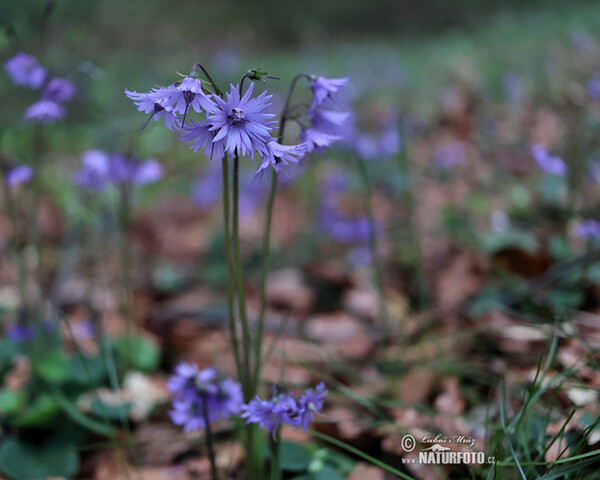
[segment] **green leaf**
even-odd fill
[[[118,405],[113,405],[98,401],[99,400],[93,400],[91,407],[91,412],[96,416],[100,418],[106,419],[110,421],[120,421],[123,419],[127,419],[129,412],[131,408],[131,403],[129,402]]]
[[[60,408],[56,402],[47,394],[42,394],[37,397],[27,409],[11,422],[15,426],[20,428],[37,427],[46,423],[57,415],[60,410]]]
[[[32,358],[34,372],[40,377],[48,382],[58,384],[63,382],[68,378],[69,368],[69,359],[61,350],[52,350],[43,356]]]
[[[107,424],[99,422],[88,417],[81,412],[77,406],[77,405],[72,402],[56,387],[52,393],[52,397],[55,401],[69,418],[82,427],[95,433],[106,436],[113,436],[116,430],[111,426]]]
[[[305,470],[311,462],[311,457],[304,447],[299,444],[291,442],[283,441],[280,446],[280,461],[281,467],[284,471],[299,472]]]
[[[26,394],[22,391],[15,391],[7,389],[2,389],[0,392],[0,415],[5,415],[13,413],[21,409],[24,405],[26,400]]]
[[[155,370],[158,366],[160,361],[160,351],[158,346],[152,340],[144,336],[139,335],[135,336],[122,336],[118,337],[113,341],[113,345],[118,355],[134,368],[138,370],[147,372]]]
[[[49,440],[40,446],[35,446],[22,440],[14,438],[8,438],[0,445],[0,471],[8,477],[21,480],[34,480],[45,479],[49,477],[71,477],[76,473],[79,467],[79,458],[77,449],[75,445],[63,441]]]
[[[68,379],[72,382],[82,386],[93,386],[101,383],[106,373],[104,361],[102,355],[98,355],[94,357],[87,357],[81,354],[77,353],[70,358],[69,364]]]

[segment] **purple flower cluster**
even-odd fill
[[[28,107],[24,115],[25,121],[35,121],[43,123],[50,123],[63,118],[67,112],[62,103],[70,100],[76,94],[76,87],[70,80],[56,77],[49,77],[45,68],[41,66],[34,56],[20,52],[5,63],[5,69],[15,85],[26,86],[36,90],[44,86],[40,100]]]
[[[317,385],[316,390],[308,389],[298,397],[288,393],[275,393],[267,400],[261,400],[258,396],[247,404],[242,405],[242,412],[241,417],[246,419],[246,423],[258,423],[260,427],[267,430],[274,436],[278,427],[282,425],[289,425],[297,428],[301,427],[305,432],[312,421],[314,413],[319,414],[323,407],[324,399],[328,392],[323,381]]]
[[[129,184],[140,186],[156,182],[163,177],[163,166],[156,160],[152,159],[142,162],[135,158],[126,156],[119,153],[108,154],[98,150],[88,150],[82,154],[82,168],[75,176],[75,183],[81,188],[85,190],[102,191],[110,185]]]
[[[274,114],[268,112],[272,96],[265,91],[254,98],[254,82],[243,93],[240,85],[230,85],[230,89],[222,97],[212,93],[197,76],[194,68],[189,76],[167,87],[156,88],[146,93],[125,90],[125,94],[134,101],[140,111],[150,115],[148,120],[164,118],[166,127],[175,130],[181,130],[180,140],[193,142],[190,147],[194,152],[203,151],[207,157],[218,160],[227,155],[250,156],[253,161],[256,152],[262,159],[255,174],[268,173],[272,170],[279,172],[285,166],[296,163],[308,153],[321,151],[334,142],[342,139],[345,128],[351,116],[348,112],[323,109],[325,105],[347,82],[349,78],[329,79],[321,77],[310,76],[313,101],[307,113],[311,125],[301,133],[301,143],[296,145],[283,145],[272,136],[277,122],[273,120]],[[189,110],[205,115],[198,121],[186,121]]]
[[[206,428],[205,417],[211,423],[221,418],[239,414],[243,399],[241,388],[238,383],[229,378],[220,378],[215,368],[211,367],[201,370],[195,365],[183,362],[175,368],[175,374],[168,379],[167,387],[174,395],[172,409],[169,413],[174,424],[182,426],[185,432]]]

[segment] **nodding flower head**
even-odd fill
[[[313,101],[311,109],[318,107],[339,90],[345,86],[349,80],[349,77],[329,79],[318,76],[312,82],[311,87],[313,94]]]

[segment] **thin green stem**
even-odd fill
[[[18,285],[21,303],[21,308],[25,311],[29,310],[30,303],[27,276],[27,271],[24,259],[23,252],[19,252],[17,237],[18,227],[17,223],[18,213],[13,201],[11,188],[6,184],[3,197],[5,209],[11,226],[11,235],[9,241],[9,248],[14,257],[17,264],[18,274]]]
[[[192,73],[194,73],[197,66],[201,69],[212,86],[214,91],[218,96],[223,97],[223,93],[217,85],[216,83],[205,67],[200,63],[195,63],[192,69]]]
[[[426,307],[429,303],[429,290],[422,264],[421,257],[421,248],[416,213],[416,205],[412,185],[412,176],[411,167],[408,155],[408,150],[405,145],[401,150],[399,157],[400,169],[405,178],[406,191],[405,192],[405,201],[408,218],[408,225],[412,255],[411,258],[414,263],[416,272],[417,290],[418,306],[422,309]]]
[[[227,298],[229,322],[230,338],[237,370],[242,386],[246,389],[246,383],[247,383],[241,363],[235,318],[234,300],[233,271],[231,256],[230,214],[229,176],[229,160],[226,153],[222,160],[223,190],[223,207],[224,229],[224,238],[227,275]]]
[[[255,361],[254,366],[254,385],[258,384],[261,367],[261,361],[262,339],[264,332],[264,324],[267,304],[266,295],[266,285],[269,267],[270,243],[274,202],[276,194],[277,184],[277,172],[271,168],[271,180],[263,238],[262,249],[261,274],[259,290],[260,294],[260,306],[254,350]],[[277,142],[282,143],[291,100],[295,88],[298,81],[302,78],[306,78],[310,80],[310,76],[306,74],[298,74],[293,79],[288,90],[286,98],[280,116],[280,124]]]
[[[282,476],[280,461],[281,427],[278,427],[276,433],[275,438],[270,437],[271,461],[270,480],[281,480]]]
[[[364,198],[365,211],[369,224],[369,248],[371,256],[371,261],[373,270],[374,282],[378,295],[380,311],[383,316],[386,323],[390,324],[391,320],[385,296],[385,289],[381,267],[378,260],[378,253],[377,230],[376,220],[374,216],[372,204],[372,188],[371,183],[364,159],[356,155],[359,173],[361,177],[366,194]]]
[[[264,322],[267,304],[266,293],[266,283],[269,267],[271,229],[274,203],[276,194],[277,180],[277,174],[274,169],[271,172],[271,182],[267,206],[267,211],[263,239],[261,265],[260,296],[260,310],[258,319],[254,353],[255,357],[254,381],[256,385],[259,379],[262,360],[261,352],[262,348],[262,341],[264,333]]]
[[[237,286],[237,292],[238,310],[241,324],[242,334],[242,350],[245,374],[248,381],[244,395],[246,402],[250,401],[255,391],[255,386],[251,376],[251,356],[250,351],[252,347],[246,311],[245,297],[241,257],[239,235],[239,154],[234,155],[233,184],[232,194],[233,198],[232,219],[233,251],[233,257],[234,269]]]
[[[208,408],[206,401],[206,396],[203,396],[202,406],[203,405],[202,411],[205,424],[205,439],[207,450],[208,455],[211,467],[211,474],[212,480],[218,480],[217,468],[216,467],[215,455],[213,445],[212,431],[211,431],[209,415]]]
[[[30,231],[33,246],[37,255],[37,264],[34,270],[36,280],[40,289],[40,297],[37,301],[33,300],[33,305],[40,316],[43,305],[43,295],[42,291],[43,285],[43,274],[42,263],[43,259],[42,238],[42,230],[39,224],[40,203],[43,187],[42,165],[43,137],[43,131],[42,126],[38,124],[33,131],[34,139],[33,137],[32,165],[34,172],[32,183],[33,198],[32,202],[33,214],[31,218],[31,227]]]

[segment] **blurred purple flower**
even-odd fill
[[[197,366],[183,362],[176,367],[175,374],[170,377],[167,383],[167,388],[174,394],[173,407],[169,414],[174,424],[182,426],[185,432],[206,428],[205,415],[211,423],[221,418],[225,418],[239,413],[243,401],[241,388],[238,383],[229,378],[221,379],[214,367],[198,370]]]
[[[7,337],[12,341],[16,343],[26,342],[34,340],[35,336],[35,331],[31,326],[25,325],[16,325],[8,329],[7,333]]]
[[[164,174],[162,165],[156,160],[152,159],[142,162],[132,157],[127,157],[119,153],[111,154],[96,150],[85,151],[82,157],[82,169],[75,175],[75,183],[81,188],[87,190],[102,191],[110,184],[121,184],[128,183],[138,186],[142,186],[160,180]]]
[[[340,243],[367,243],[370,237],[371,229],[369,220],[365,217],[352,217],[341,214],[329,206],[325,205],[320,208],[320,215],[319,222],[322,232]],[[380,225],[376,225],[376,229],[379,229]]]
[[[346,86],[347,82],[349,81],[349,77],[329,79],[322,77],[316,77],[311,84],[311,89],[313,93],[313,102],[310,109],[313,110],[321,105],[329,98],[340,89]]]
[[[600,240],[600,222],[590,219],[578,223],[575,232],[578,237],[587,240]]]
[[[27,86],[34,89],[41,87],[45,80],[46,76],[46,71],[38,62],[34,56],[19,52],[5,63],[5,69],[15,85]]]
[[[536,161],[541,169],[545,172],[551,175],[565,176],[567,172],[567,166],[563,160],[559,156],[550,155],[548,151],[541,145],[533,144],[530,149],[530,152],[532,156]]]
[[[222,191],[222,183],[221,179],[222,173],[221,169],[211,164],[207,170],[196,182],[193,189],[192,195],[193,203],[202,210],[208,210],[219,198]]]
[[[110,160],[107,154],[98,150],[87,150],[82,155],[82,168],[75,176],[75,184],[79,187],[85,190],[101,191],[106,187],[109,182]]]
[[[600,100],[600,74],[596,73],[590,77],[586,84],[586,89],[590,97],[594,100]]]
[[[109,157],[109,171],[108,173],[110,181],[116,184],[130,183],[134,185],[140,186],[155,182],[159,180],[163,177],[163,167],[157,160],[152,159],[141,162],[135,158],[116,153]]]
[[[439,167],[445,169],[449,169],[464,162],[466,157],[465,150],[463,144],[458,142],[452,141],[454,142],[447,143],[443,145],[437,146],[434,152],[434,160]]]
[[[9,170],[6,174],[5,180],[7,185],[10,187],[16,186],[28,182],[32,179],[34,173],[33,168],[27,165],[17,165]]]
[[[30,106],[25,112],[24,119],[28,121],[38,121],[42,123],[51,123],[64,117],[66,112],[64,107],[58,103],[52,100],[42,99]]]
[[[53,77],[47,84],[42,95],[42,98],[56,102],[64,102],[69,100],[76,94],[76,86],[68,79]]]
[[[230,84],[230,91],[226,93],[226,100],[216,97],[217,106],[208,111],[207,122],[212,124],[208,131],[217,133],[211,142],[222,145],[222,149],[231,155],[239,154],[240,156],[249,155],[254,159],[254,150],[263,148],[265,144],[271,140],[270,132],[273,130],[273,126],[276,122],[269,120],[276,115],[269,113],[265,113],[265,109],[270,105],[269,101],[272,96],[265,91],[255,98],[251,98],[255,83],[251,83],[244,96],[240,98],[239,87]]]

